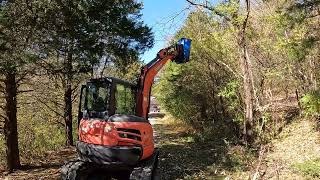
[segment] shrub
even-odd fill
[[[297,170],[303,174],[306,175],[311,176],[315,178],[320,178],[320,158],[317,159],[308,161],[306,161],[302,163],[298,163],[293,165],[293,168]]]
[[[301,103],[303,107],[305,114],[308,115],[317,116],[317,118],[320,114],[320,91],[312,91],[303,96],[300,100]]]

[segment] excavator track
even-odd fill
[[[160,176],[158,166],[158,162],[159,150],[157,149],[155,149],[155,151],[153,155],[149,158],[146,160],[142,162],[136,167],[133,170],[130,175],[130,180],[138,180],[136,179],[143,180],[159,180],[160,178]]]
[[[61,169],[61,179],[66,180],[84,180],[88,179],[87,173],[88,174],[90,166],[87,166],[86,162],[82,161],[78,159],[76,160],[70,161],[65,164]]]
[[[158,170],[158,160],[159,152],[157,148],[155,152],[151,157],[146,160],[141,162],[135,167],[130,170],[131,171],[126,170],[114,169],[112,170],[106,166],[96,164],[84,161],[80,159],[75,159],[77,160],[70,161],[64,165],[61,169],[61,179],[64,180],[109,180],[113,179],[122,180],[159,180],[160,176]]]

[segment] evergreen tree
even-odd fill
[[[140,11],[143,4],[130,0],[119,1],[115,0],[110,1],[98,0],[54,0],[52,1],[35,2],[35,8],[37,3],[42,8],[38,8],[39,28],[43,33],[42,40],[39,44],[42,53],[54,60],[48,61],[42,64],[48,71],[52,75],[59,78],[63,85],[64,91],[64,115],[67,139],[66,144],[73,145],[72,134],[72,92],[76,90],[78,86],[77,82],[73,85],[79,74],[91,72],[92,76],[94,73],[94,66],[102,61],[111,61],[118,65],[123,64],[127,64],[138,59],[138,55],[153,45],[153,36],[149,27],[145,26],[140,19],[141,16]]]
[[[13,2],[2,2],[0,9],[0,70],[1,92],[4,98],[4,102],[1,107],[4,112],[1,116],[4,121],[4,130],[6,151],[7,163],[7,168],[9,172],[20,167],[19,151],[18,144],[17,117],[17,95],[23,91],[19,91],[19,86],[34,69],[33,67],[35,60],[39,59],[31,49],[32,36],[31,34],[33,26],[32,22],[33,18],[32,14],[28,8],[28,4],[18,0]]]

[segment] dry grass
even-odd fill
[[[295,164],[297,164],[316,159],[320,158],[320,144],[319,140],[320,134],[317,129],[317,122],[309,119],[300,119],[293,122],[289,125],[279,134],[278,138],[273,140],[270,144],[272,147],[267,155],[265,159],[264,175],[264,179],[313,179],[309,176],[303,175],[294,168]]]
[[[54,152],[48,152],[43,155],[43,157],[35,159],[32,163],[25,164],[22,164],[22,169],[20,170],[15,171],[15,172],[8,175],[3,171],[0,175],[0,179],[11,180],[27,180],[25,179],[32,180],[47,180],[60,179],[60,169],[63,164],[67,161],[76,157],[76,152],[74,148],[67,148],[69,149],[64,149]]]
[[[275,159],[281,157],[282,161],[288,164],[302,162],[320,157],[320,143],[319,139],[320,135],[316,128],[316,123],[315,121],[303,119],[304,120],[295,121],[284,130],[280,135],[278,139],[276,139],[272,142],[274,146],[274,153],[270,154],[270,158]]]
[[[161,138],[159,144],[163,152],[166,153],[161,161],[163,178],[176,179],[272,179],[289,180],[317,179],[320,177],[305,173],[311,171],[313,167],[305,167],[309,163],[314,164],[314,160],[320,158],[320,140],[319,142],[320,133],[318,130],[318,123],[310,119],[297,119],[293,120],[283,128],[282,132],[276,138],[266,145],[262,146],[266,149],[259,158],[259,153],[253,153],[240,146],[226,146],[212,142],[198,143],[193,141],[186,132],[193,129],[186,128],[184,124],[169,117],[158,122],[158,127],[161,131]],[[301,168],[305,168],[305,172],[297,169],[297,165]]]
[[[170,127],[170,130],[182,133],[187,133],[191,134],[191,133],[195,132],[195,130],[191,125],[184,122],[180,120],[178,120],[174,118],[170,115],[166,115],[165,117],[160,120],[158,124],[162,124],[166,126]]]

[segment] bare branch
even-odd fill
[[[3,122],[7,121],[9,119],[7,117],[1,114],[0,115],[0,119],[1,117],[4,121]]]
[[[37,101],[46,106],[46,107],[57,115],[63,118],[65,117],[60,113],[58,112],[47,104],[41,100],[40,99],[36,99]]]
[[[56,124],[63,126],[61,127],[65,127],[65,124],[59,121],[60,120],[56,120],[53,122],[58,123]]]
[[[320,16],[320,13],[312,15],[306,17],[307,19],[314,18]]]
[[[19,76],[21,77],[16,80],[16,84],[18,84],[25,79],[25,77],[31,72],[27,71],[25,72],[21,75]]]
[[[243,77],[242,75],[238,73],[234,70],[228,65],[224,62],[217,59],[213,59],[213,58],[207,55],[210,53],[206,52],[206,50],[202,50],[205,52],[201,54],[207,57],[205,58],[209,58],[212,59],[214,63],[222,65],[226,69],[233,74],[234,74],[235,77],[238,77],[243,78]]]
[[[59,74],[63,74],[63,70],[64,72],[63,68],[60,68],[58,69],[48,62],[44,61],[41,62],[43,63],[39,63],[40,67],[41,67],[45,70],[46,70],[48,74],[62,76]]]
[[[65,124],[61,122],[60,122],[58,118],[54,118],[53,124],[54,123],[60,125],[61,127],[65,127]],[[46,121],[47,121],[47,117],[40,116],[40,118]]]
[[[192,5],[200,7],[207,9],[211,11],[217,15],[224,18],[228,21],[232,20],[224,14],[222,13],[212,6],[208,6],[207,2],[206,4],[197,3],[191,0],[185,0]]]
[[[76,93],[72,99],[72,103],[73,102],[77,99],[78,95],[78,93]]]
[[[100,77],[103,77],[104,72],[107,66],[108,62],[109,63],[108,59],[109,61],[109,55],[106,55],[103,67],[100,73]]]
[[[245,47],[246,45],[246,41],[245,43],[246,37],[245,35],[248,22],[250,14],[250,0],[246,0],[246,11],[247,9],[246,17],[243,23],[242,33],[241,42],[242,42]]]
[[[21,93],[32,92],[35,90],[19,90],[21,91],[17,91],[17,94]]]
[[[57,107],[62,108],[64,107],[64,104],[60,103],[57,101],[50,101],[53,102]]]
[[[76,88],[72,88],[72,94],[77,94],[78,87],[74,87]]]

